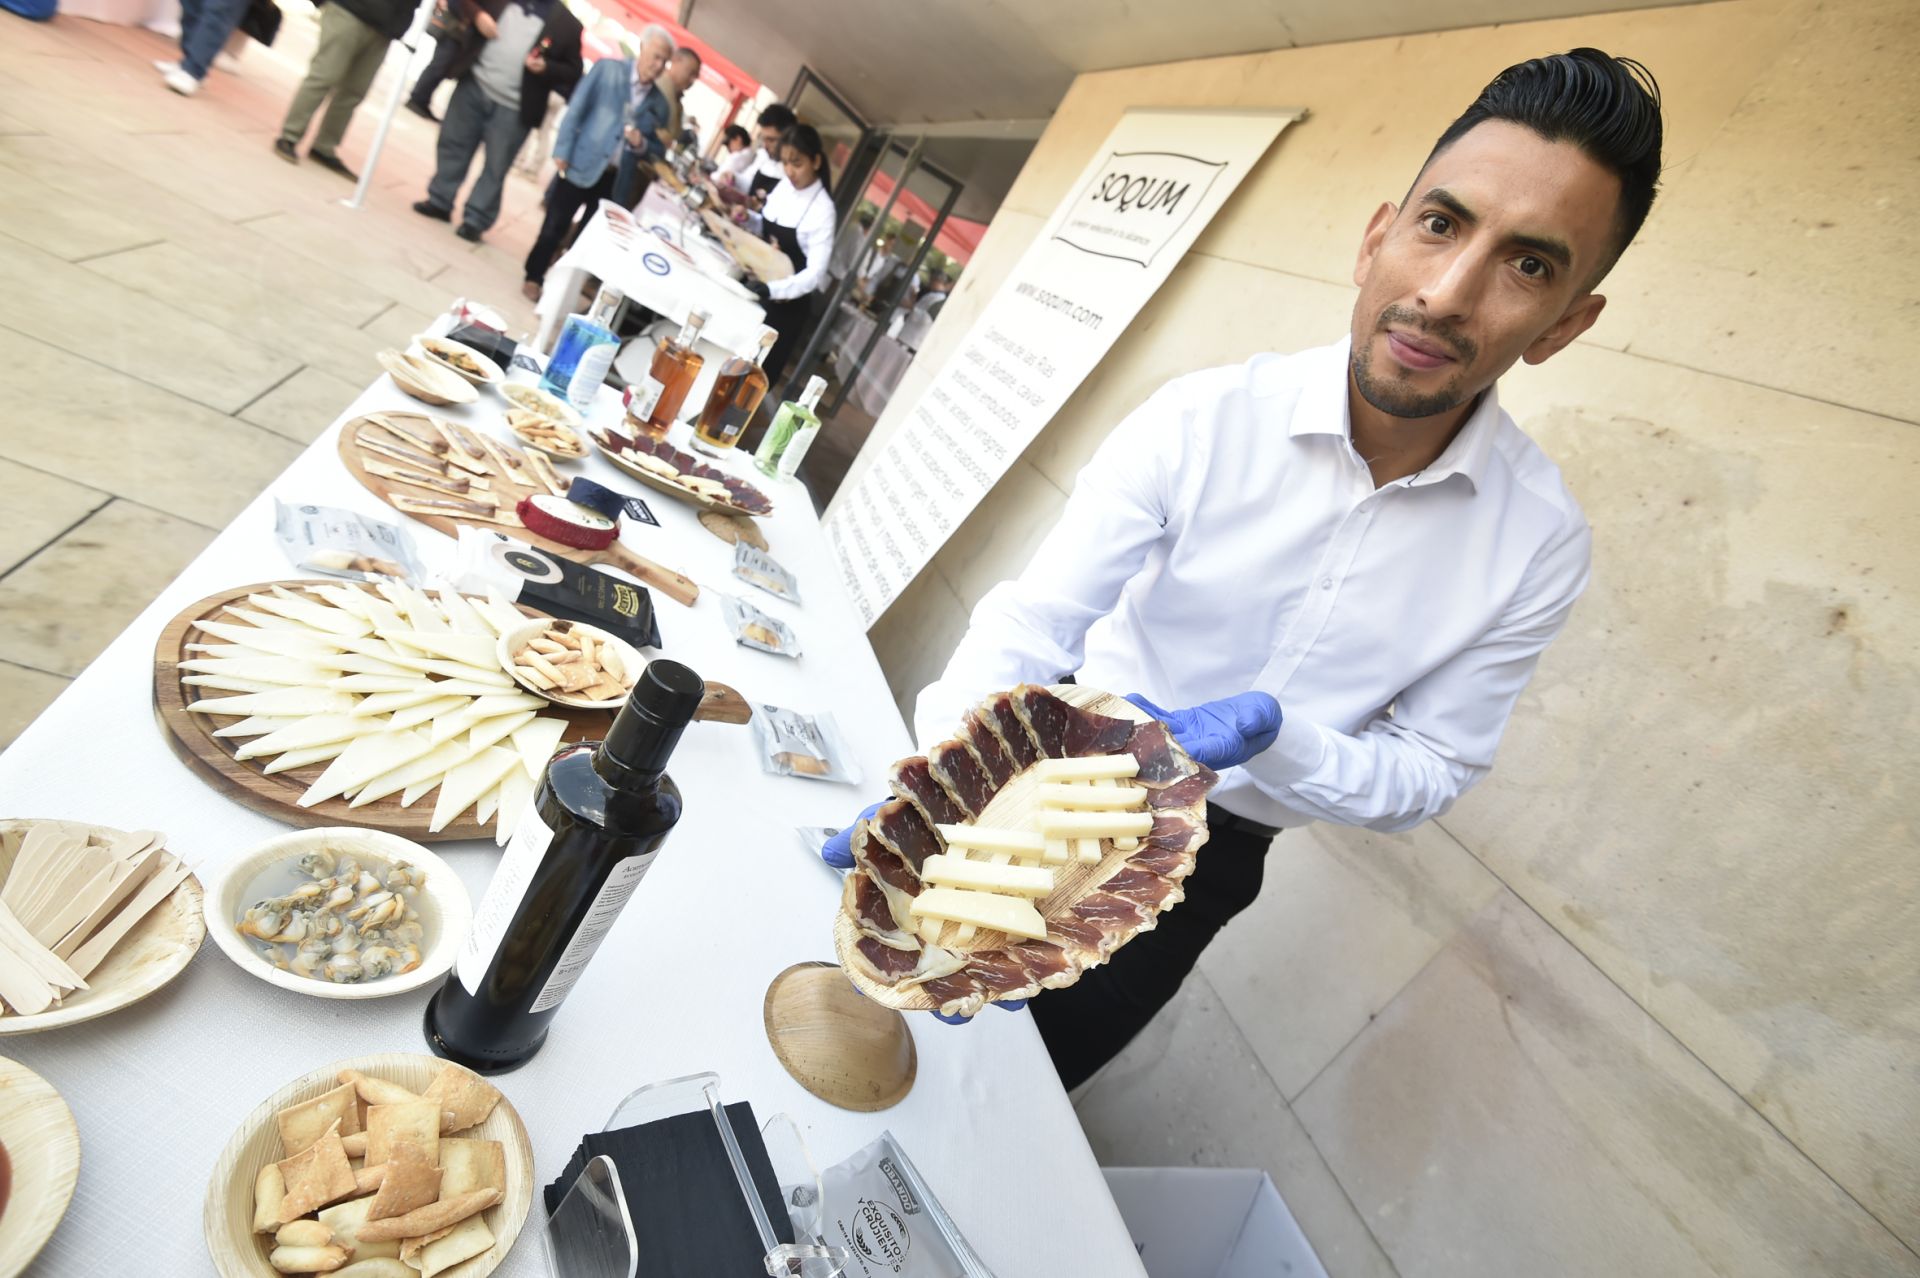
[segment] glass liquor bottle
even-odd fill
[[[619,348],[619,341],[611,326],[624,299],[621,290],[603,285],[586,315],[575,314],[568,317],[540,382],[541,388],[565,400],[583,412],[591,407]]]
[[[778,336],[773,328],[762,327],[753,353],[734,355],[722,367],[697,420],[692,443],[696,450],[718,457],[735,446],[768,390],[768,380],[761,365]]]
[[[825,378],[815,374],[811,378],[798,399],[783,404],[773,420],[755,453],[755,464],[765,474],[791,476],[797,468],[800,458],[811,443],[821,424],[815,410],[826,386]],[[793,454],[791,466],[786,461]]]
[[[696,349],[697,339],[708,318],[706,311],[695,309],[690,311],[677,336],[662,338],[655,350],[649,371],[647,394],[653,394],[657,386],[657,397],[649,413],[630,412],[636,424],[657,438],[664,438],[679,415],[689,392],[704,365],[704,358]]]
[[[426,1008],[425,1033],[433,1052],[484,1074],[516,1069],[540,1051],[554,1015],[650,866],[683,812],[680,791],[663,769],[706,690],[696,672],[667,658],[650,661],[602,742],[571,745],[555,754],[520,820],[476,914],[453,971]]]

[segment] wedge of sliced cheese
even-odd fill
[[[1139,764],[1133,755],[1119,755],[1040,759],[1032,768],[1036,779],[1043,782],[1080,781],[1102,778],[1124,778],[1137,776]]]
[[[535,789],[535,781],[528,776],[524,768],[511,768],[502,779],[499,788],[499,803],[496,815],[496,843],[503,847],[508,843],[526,804],[531,798]]]
[[[180,669],[199,673],[223,675],[280,685],[305,686],[326,682],[331,676],[330,672],[312,663],[286,657],[257,656],[248,658],[193,658],[179,662]]]
[[[283,688],[287,685],[215,674],[189,674],[182,677],[182,683],[190,687],[239,693],[264,693]]]
[[[1045,921],[1030,900],[986,892],[936,886],[925,889],[913,898],[911,911],[914,917],[973,925],[980,928],[1000,931],[1034,940],[1044,939],[1046,934]]]
[[[400,677],[409,676],[417,677],[419,673],[379,657],[351,651],[344,651],[329,655],[315,655],[309,658],[315,664],[325,669],[351,673],[359,673]]]
[[[529,724],[537,715],[532,708],[483,720],[471,729],[468,747],[470,751],[476,752],[501,742],[514,731]]]
[[[497,653],[497,637],[463,633],[433,633],[413,631],[391,631],[382,636],[398,647],[404,647],[428,656],[439,657],[484,670],[499,668]]]
[[[472,666],[449,659],[432,657],[414,653],[395,653],[388,659],[395,665],[424,674],[434,674],[450,678],[485,683],[502,688],[514,687],[512,678],[500,669],[497,662],[490,663],[490,668]]]
[[[287,728],[250,740],[236,751],[236,758],[243,760],[313,747],[375,733],[384,733],[390,730],[388,725],[378,720],[335,714],[306,716]]]
[[[485,636],[490,646],[498,636],[496,631],[476,610],[472,602],[457,592],[444,589],[438,597],[437,601],[451,628],[457,635]]]
[[[935,827],[949,846],[974,849],[986,852],[1004,852],[1032,857],[1040,856],[1044,849],[1044,841],[1041,835],[1027,831],[942,823]]]
[[[435,744],[463,735],[483,721],[501,716],[536,710],[546,704],[543,700],[528,694],[505,694],[475,699],[465,708],[450,714],[436,716],[431,728]],[[522,724],[531,718],[521,720]]]
[[[352,694],[317,688],[278,688],[268,692],[192,702],[186,708],[189,712],[242,716],[265,715],[295,716],[349,714],[356,703]]]
[[[341,585],[321,585],[310,589],[330,605],[371,622],[376,622],[376,617],[372,607],[373,597],[366,592]]]
[[[1074,838],[1099,839],[1146,835],[1152,831],[1153,817],[1149,812],[1099,812],[1042,810],[1035,819],[1040,834],[1048,838]]]
[[[330,760],[347,748],[351,738],[305,749],[292,750],[279,754],[264,765],[263,772],[270,775]]]
[[[223,607],[223,612],[261,629],[295,632],[312,637],[315,632],[303,622],[265,612],[233,605]]]
[[[1145,807],[1149,792],[1143,787],[1135,785],[1121,786],[1079,785],[1068,783],[1042,783],[1036,787],[1036,798],[1042,806],[1051,808],[1102,810],[1123,810]]]
[[[426,754],[367,781],[354,794],[349,806],[360,807],[425,781],[434,781],[467,757],[464,742],[454,741],[430,748]]]
[[[263,654],[303,658],[316,654],[337,652],[338,646],[331,638],[304,628],[294,629],[270,628],[201,619],[192,624],[198,629],[240,647]]]
[[[462,710],[468,705],[470,699],[462,697],[436,697],[428,701],[418,703],[392,713],[388,722],[395,728],[407,728],[419,725]]]
[[[240,721],[217,729],[211,735],[217,738],[239,738],[265,735],[292,725],[299,720],[293,717],[251,716]]]
[[[568,724],[566,720],[549,717],[539,717],[514,730],[511,735],[512,741],[521,758],[524,772],[531,780],[537,781],[564,737]]]
[[[518,763],[518,755],[513,751],[498,747],[492,747],[467,760],[444,776],[428,831],[437,834],[486,793],[497,785],[503,775]]]
[[[352,741],[298,800],[299,806],[309,807],[360,788],[373,779],[429,753],[433,747],[428,733],[423,729],[398,732],[389,731],[362,736]]]
[[[337,690],[359,693],[377,693],[415,690],[421,686],[421,680],[417,673],[409,672],[398,674],[349,673],[337,675],[327,681],[327,686]]]
[[[922,879],[932,884],[1033,898],[1041,897],[1052,891],[1055,885],[1053,871],[1047,868],[995,863],[965,859],[945,854],[936,854],[926,858],[920,871]]]
[[[436,679],[433,686],[444,695],[485,696],[498,694],[510,686],[497,683],[483,683],[471,679],[457,678]]]
[[[365,618],[286,592],[273,594],[248,596],[248,603],[256,609],[298,622],[317,630],[352,637],[372,634],[372,625]]]
[[[447,700],[459,697],[464,694],[447,691],[433,681],[415,680],[407,689],[400,691],[375,692],[363,697],[352,713],[357,717],[390,714],[429,702]]]
[[[527,619],[502,592],[490,586],[485,601],[476,600],[472,601],[476,609],[489,624],[497,635],[502,635],[524,623]]]

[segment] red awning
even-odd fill
[[[950,216],[934,239],[934,247],[949,257],[964,263],[969,261],[986,230],[986,224]],[[938,211],[910,190],[902,190],[893,205],[892,216],[898,220],[917,223],[923,230],[932,225]],[[867,197],[877,208],[883,207],[895,184],[884,172],[875,171],[868,182]]]
[[[601,12],[629,27],[635,37],[646,24],[657,23],[667,29],[679,46],[690,47],[702,58],[701,80],[723,96],[730,97],[741,95],[752,99],[761,90],[761,83],[679,25],[673,18],[677,8],[662,0],[601,0],[606,6]],[[591,50],[601,43],[589,36],[588,45]],[[611,50],[601,56],[621,56],[618,50]]]

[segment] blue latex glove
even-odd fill
[[[1158,707],[1139,694],[1128,694],[1125,699],[1167,724],[1178,744],[1198,762],[1217,771],[1243,764],[1273,744],[1283,720],[1281,705],[1270,695],[1263,692],[1248,692],[1185,709],[1168,710]]]
[[[872,816],[882,804],[876,803],[865,808],[856,820],[839,831],[822,846],[821,856],[828,864],[843,869],[852,868],[854,861],[850,847],[851,837],[859,822]],[[935,1012],[935,1018],[949,1024],[964,1024],[972,1018],[967,1016],[948,1016]],[[1017,1010],[1026,1006],[1026,999],[993,1004],[1005,1010]]]

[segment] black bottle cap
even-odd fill
[[[603,746],[623,766],[641,772],[662,772],[684,729],[691,720],[705,693],[704,681],[689,667],[666,658],[650,661],[640,675],[625,705],[620,709]]]

